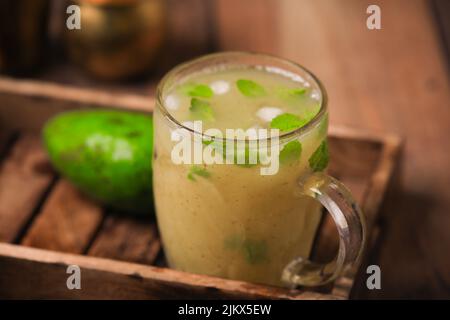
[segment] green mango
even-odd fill
[[[43,141],[53,165],[61,175],[66,178],[87,195],[116,210],[140,214],[150,214],[153,210],[152,177],[153,121],[150,115],[124,111],[96,109],[64,112],[50,119],[43,128]]]

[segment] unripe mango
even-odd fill
[[[54,117],[47,122],[43,130],[43,140],[51,161],[54,166],[60,174],[69,180],[84,193],[106,205],[118,210],[141,214],[150,214],[153,210],[152,180],[153,116],[125,111],[98,109],[85,110],[64,112]]]

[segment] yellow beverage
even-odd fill
[[[158,223],[167,260],[171,267],[179,270],[253,282],[280,285],[282,271],[289,262],[298,257],[309,257],[314,238],[321,216],[321,207],[317,201],[299,192],[298,181],[313,172],[323,170],[328,160],[326,140],[327,126],[327,114],[320,111],[324,97],[318,83],[308,75],[300,76],[275,67],[228,65],[217,64],[198,70],[185,70],[184,75],[176,79],[169,77],[159,89],[159,104],[154,113],[155,133],[153,168],[154,172],[154,188]],[[171,153],[176,143],[171,139],[173,130],[182,123],[188,127],[196,120],[202,120],[203,129],[214,128],[220,129],[281,128],[279,144],[280,151],[278,173],[271,175],[261,175],[259,164],[247,166],[235,164],[173,164]],[[196,103],[206,107],[200,111],[192,107]]]

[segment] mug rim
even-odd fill
[[[328,97],[325,88],[320,80],[313,73],[303,66],[291,60],[269,54],[247,51],[223,51],[221,52],[207,54],[179,64],[167,72],[157,85],[156,92],[156,106],[166,119],[179,128],[184,129],[195,135],[200,135],[214,141],[248,141],[246,140],[237,139],[217,138],[195,130],[184,125],[172,116],[165,106],[163,100],[163,93],[166,85],[170,80],[190,67],[220,58],[231,58],[243,56],[258,58],[265,58],[292,67],[305,73],[312,78],[320,91],[321,95],[320,108],[318,113],[305,125],[297,129],[280,134],[277,137],[280,141],[294,137],[299,137],[304,135],[309,132],[324,118],[327,113]],[[255,64],[250,66],[256,66],[271,67],[270,63],[264,63],[260,64]],[[281,68],[277,66],[278,69],[292,73],[296,75],[302,76],[301,74]],[[274,137],[269,137],[252,141],[269,141]],[[247,64],[241,64],[245,66]]]

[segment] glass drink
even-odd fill
[[[286,60],[259,54],[230,52],[209,55],[179,66],[168,73],[158,86],[154,119],[155,125],[154,142],[153,177],[157,219],[169,267],[184,271],[279,286],[318,285],[332,280],[359,258],[364,244],[364,222],[362,213],[346,188],[336,180],[323,173],[328,160],[328,149],[326,141],[328,121],[326,94],[320,82],[306,69]],[[174,131],[181,129],[192,139],[192,144],[209,145],[209,141],[228,143],[227,139],[207,136],[204,131],[199,132],[191,123],[196,120],[203,120],[203,129],[214,128],[220,129],[278,128],[279,167],[276,174],[262,175],[261,164],[175,164],[172,155],[176,143],[173,139]],[[313,242],[321,217],[321,204],[327,209],[335,220],[340,235],[340,248],[335,260],[327,264],[317,264],[308,260]],[[244,159],[248,160],[251,150],[246,139]],[[194,140],[198,135],[203,140]]]

